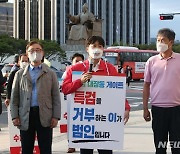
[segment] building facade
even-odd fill
[[[79,14],[82,10],[82,5],[87,2],[89,9],[90,13],[91,11],[98,19],[103,19],[102,28],[102,33],[107,45],[111,45],[116,42],[130,45],[135,44],[150,44],[150,0],[61,0],[58,2],[57,15],[57,39],[60,44],[64,44],[68,38],[67,33],[67,28],[66,24],[70,21],[66,18],[67,14],[75,15]]]
[[[56,0],[14,0],[14,37],[29,40],[34,38],[38,38],[44,40],[56,40],[56,24],[56,11],[57,9]]]
[[[76,15],[82,12],[82,5],[87,2],[89,9],[98,19],[103,19],[102,28],[102,33],[103,37],[106,41],[106,45],[111,45],[116,42],[119,43],[123,43],[124,45],[141,44],[150,44],[150,0],[15,0],[14,7],[14,18],[14,36],[17,38],[24,38],[28,40],[31,38],[47,39],[56,40],[61,44],[66,44],[66,40],[68,39],[68,32],[67,23],[69,23],[69,19],[67,18],[67,14]]]
[[[0,3],[0,35],[5,34],[10,35],[8,36],[13,36],[13,4],[11,3]]]

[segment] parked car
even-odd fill
[[[3,77],[7,72],[9,75],[12,68],[14,65],[15,64],[5,64],[2,69],[1,72],[2,70]]]
[[[0,63],[0,70],[2,70],[3,66],[4,68],[5,63]]]
[[[58,80],[59,81],[60,81],[62,76],[64,72],[61,71],[52,66],[50,68],[56,73]]]

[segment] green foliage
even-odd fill
[[[7,35],[0,35],[0,62],[4,62],[7,58],[15,54],[24,53],[26,52],[26,47],[27,41],[25,40],[20,39],[16,39]],[[45,55],[45,57],[49,60],[56,59],[60,61],[66,58],[65,52],[63,51],[58,43],[54,41],[50,41],[40,40],[40,41],[44,47]]]
[[[119,46],[119,43],[117,42],[115,42],[111,45],[114,46]]]
[[[145,44],[134,44],[133,47],[136,47],[142,50],[156,50],[156,44],[149,44],[151,45]],[[113,44],[111,45],[114,46],[130,46],[126,44],[123,44],[121,41],[120,43],[116,42]]]
[[[124,42],[117,43],[119,42],[115,42],[111,45],[114,46],[129,46],[125,44],[122,43]]]
[[[174,52],[180,53],[180,44],[174,44],[173,49]]]
[[[0,35],[0,62],[4,62],[6,59],[12,55],[17,54],[21,51],[25,51],[24,48],[24,44],[25,46],[26,42],[25,40],[18,40],[14,38],[7,35]]]
[[[151,45],[146,44],[142,44],[136,45],[136,44],[132,46],[137,47],[142,50],[156,50],[156,44],[149,44]]]
[[[60,61],[65,59],[66,57],[65,52],[63,51],[58,43],[54,41],[42,40],[40,40],[40,41],[44,48],[45,56],[48,60],[54,60],[56,59]]]
[[[147,45],[149,44],[134,44],[133,46],[138,48],[142,50],[156,50],[156,43],[152,43],[152,44]],[[173,51],[179,53],[180,53],[180,43],[177,43],[173,45]],[[111,46],[121,46],[119,45],[124,46],[126,46],[121,43],[120,44],[117,42],[116,42]]]

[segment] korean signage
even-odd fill
[[[135,73],[144,73],[145,69],[145,62],[135,62]]]
[[[92,79],[87,83],[86,83],[74,93],[71,96],[71,100],[69,124],[69,146],[72,147],[82,148],[99,149],[104,149],[121,150],[123,146],[124,122],[123,122],[125,106],[125,77],[113,76],[101,76],[93,75]],[[73,80],[81,77],[78,71],[73,74]]]
[[[67,100],[68,96],[63,94],[61,89],[62,83],[64,81],[60,80],[59,83],[60,92],[61,106],[61,113],[60,128],[60,132],[63,133],[67,133],[67,120],[69,111],[68,113],[67,110],[68,108],[69,110],[70,103],[68,103],[68,98]]]
[[[118,53],[112,52],[105,52],[105,56],[107,57],[111,56],[116,57],[118,56]]]

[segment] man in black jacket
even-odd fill
[[[19,69],[19,68],[23,69],[25,69],[23,68],[27,66],[29,62],[28,58],[26,54],[21,54],[19,57],[18,61],[17,62],[18,65],[16,65],[16,69],[11,72],[9,76],[7,87],[7,94],[5,102],[5,105],[8,106],[10,101],[12,86],[14,78],[14,77],[16,73]]]
[[[129,87],[131,79],[132,79],[132,68],[128,65],[127,64],[125,72],[126,74],[126,82],[128,86]]]

